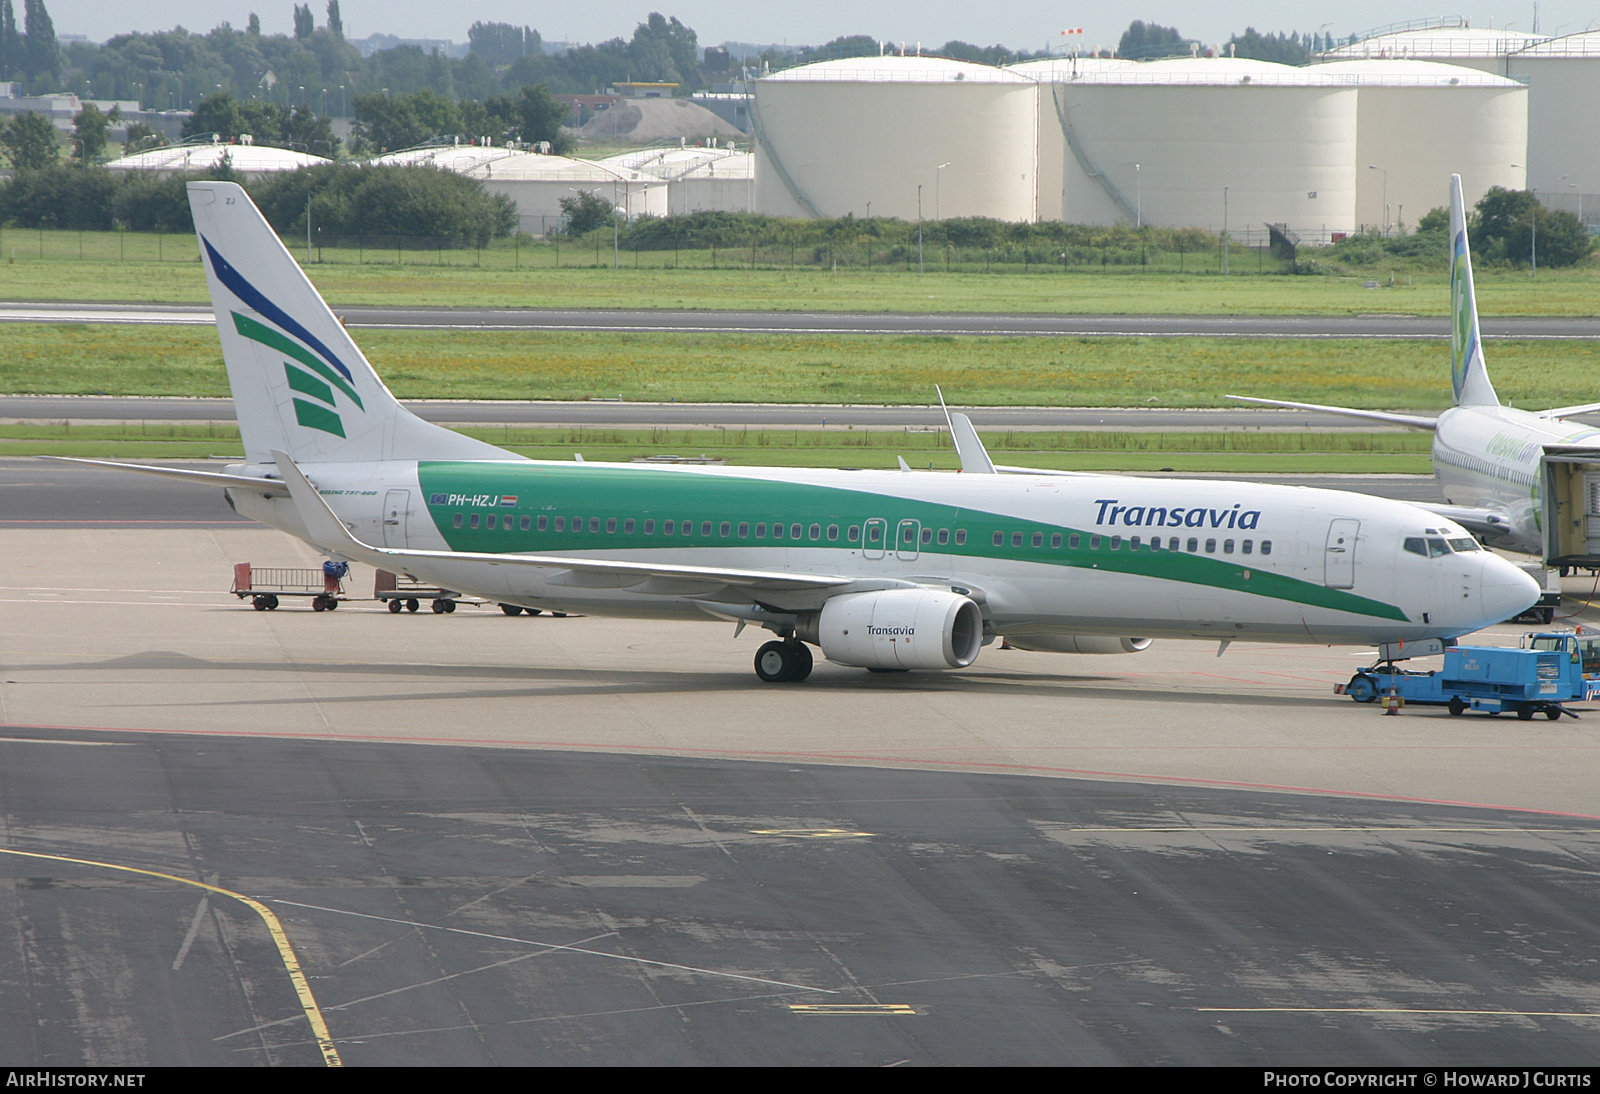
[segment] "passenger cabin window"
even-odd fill
[[[617,530],[617,522],[616,518],[608,518],[605,523],[605,531],[609,534],[614,534]]]
[[[565,529],[565,517],[559,516],[554,518],[554,530],[557,532],[563,532]]]
[[[463,513],[456,513],[453,518],[453,528],[458,529],[463,528],[465,518]]]
[[[1265,556],[1272,554],[1272,546],[1271,541],[1262,541],[1260,546],[1261,548],[1260,553]]]
[[[750,533],[750,526],[748,522],[741,522],[738,527],[738,534],[739,538],[748,538]]]
[[[485,524],[486,530],[494,530],[497,526],[497,515],[492,513],[487,515]]]
[[[785,534],[785,526],[780,523],[775,523],[772,527],[772,534],[774,539],[783,539]]]
[[[471,514],[469,521],[469,525],[470,529],[477,529],[480,524],[480,514]]]
[[[950,533],[949,529],[940,529],[938,532],[937,541],[939,545],[948,545],[950,541]]]
[[[1005,537],[1004,533],[1000,531],[993,532],[993,545],[997,547],[1003,546]]]
[[[815,541],[821,537],[821,528],[820,524],[812,523],[809,528],[809,539]]]
[[[633,534],[635,530],[636,524],[634,519],[630,518],[625,520],[623,527],[624,534]]]
[[[644,521],[643,528],[643,533],[646,535],[650,535],[654,533],[655,529],[655,521],[652,519],[648,519]]]
[[[759,539],[765,538],[766,534],[767,526],[765,522],[758,522],[755,526],[755,537]]]
[[[852,543],[858,542],[860,536],[860,526],[852,525],[847,528],[847,540]]]
[[[1031,539],[1031,544],[1035,549],[1043,546],[1044,537],[1042,532],[1033,532]]]
[[[836,542],[839,537],[839,526],[835,524],[830,524],[827,529],[827,540]]]
[[[957,545],[963,545],[966,543],[967,535],[966,530],[962,529],[957,529],[955,535],[955,541]]]
[[[791,539],[800,539],[802,535],[802,525],[798,523],[794,523],[790,525],[789,534]]]
[[[719,530],[719,535],[724,538],[728,537],[730,535],[732,527],[731,522],[724,521],[720,523]]]
[[[589,533],[598,533],[600,528],[600,518],[596,517],[589,518],[588,529]],[[614,522],[613,527],[614,530]]]
[[[703,521],[701,524],[700,533],[701,537],[709,538],[712,534],[713,524],[711,521]]]
[[[1018,547],[1022,546],[1023,538],[1023,533],[1019,531],[1012,534],[1011,541],[1011,547]]]

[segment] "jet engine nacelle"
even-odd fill
[[[816,621],[816,639],[829,661],[863,668],[943,670],[966,667],[975,661],[984,639],[981,609],[971,598],[943,589],[895,589],[837,596],[826,601]]]
[[[1143,638],[1061,634],[1036,634],[1016,637],[1007,636],[1006,641],[1012,647],[1028,651],[1099,655],[1137,653],[1147,649],[1151,644],[1151,639]]]

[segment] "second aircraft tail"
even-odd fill
[[[1460,175],[1451,175],[1450,237],[1451,301],[1450,306],[1453,397],[1457,406],[1497,406],[1499,401],[1488,376],[1482,346],[1466,225],[1466,214]]]

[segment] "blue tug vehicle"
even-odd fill
[[[1441,651],[1424,647],[1402,650],[1385,648],[1383,662],[1356,672],[1349,682],[1337,686],[1335,691],[1361,703],[1445,705],[1453,716],[1472,710],[1495,715],[1509,711],[1525,721],[1542,712],[1548,720],[1579,716],[1564,705],[1600,697],[1600,634],[1563,631],[1525,634],[1519,648],[1476,646],[1443,646],[1444,668],[1426,672],[1400,668],[1395,661]]]

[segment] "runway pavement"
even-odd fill
[[[1141,655],[1087,659],[987,648],[969,671],[884,677],[823,663],[798,687],[761,685],[748,664],[758,638],[725,625],[503,615],[492,606],[395,617],[368,600],[372,571],[357,568],[338,612],[256,611],[226,593],[233,562],[313,567],[320,556],[282,534],[236,519],[216,492],[40,461],[0,460],[0,899],[19,928],[0,943],[0,1058],[11,1064],[411,1064],[1589,1064],[1600,1049],[1598,929],[1590,912],[1600,886],[1595,720],[1525,723],[1413,708],[1391,719],[1331,693],[1370,650],[1161,643]],[[305,969],[307,993],[296,995],[289,958]]]
[[[1447,318],[1383,314],[1344,316],[1217,316],[942,314],[634,309],[528,309],[380,307],[356,306],[336,309],[349,327],[440,330],[524,330],[686,333],[782,333],[1013,337],[1026,336],[1262,338],[1448,339]],[[0,322],[36,322],[209,325],[215,322],[211,308],[201,305],[101,303],[0,302]],[[1600,337],[1600,317],[1490,317],[1480,321],[1485,339],[1592,340]]]

